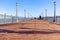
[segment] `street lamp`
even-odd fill
[[[26,9],[24,9],[24,19],[26,19]]]
[[[18,3],[16,1],[16,19],[18,23]]]
[[[54,0],[54,17],[53,22],[56,22],[56,1]]]
[[[45,20],[47,20],[47,9],[45,9]]]

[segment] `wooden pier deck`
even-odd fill
[[[60,40],[60,26],[46,21],[40,20],[26,20],[21,22],[9,24],[4,24],[0,25],[0,40]]]

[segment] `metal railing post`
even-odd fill
[[[4,25],[6,22],[5,23],[6,18],[6,12],[4,15]]]

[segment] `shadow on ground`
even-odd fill
[[[25,28],[24,31],[16,31],[3,29],[0,29],[0,33],[13,33],[24,34],[51,34],[56,33],[60,33],[60,30],[52,30],[48,29],[45,31],[41,31],[43,30],[39,31],[33,30],[25,31]],[[45,29],[44,28],[44,30],[45,30]]]

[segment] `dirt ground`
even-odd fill
[[[60,40],[60,26],[53,23],[47,22],[48,21],[38,20],[26,20],[18,23],[8,24],[6,24],[0,25],[0,29],[5,30],[10,30],[14,31],[14,33],[6,32],[1,32],[0,35],[0,40]],[[21,34],[21,32],[22,32],[22,33]]]

